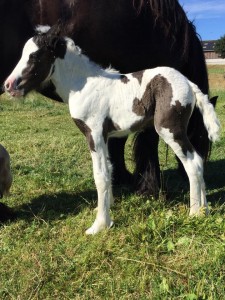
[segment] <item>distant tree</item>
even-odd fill
[[[225,35],[223,36],[218,40],[216,41],[214,50],[215,50],[216,53],[221,54],[219,55],[223,58],[225,58]]]

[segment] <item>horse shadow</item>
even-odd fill
[[[217,189],[207,197],[209,202],[213,204],[217,203],[221,205],[225,203],[225,159],[220,160],[211,162],[208,163],[205,169],[205,175],[206,187],[208,191],[214,190]]]
[[[211,203],[212,206],[215,206],[216,204],[221,205],[225,203],[225,158],[220,160],[207,162],[204,173],[204,180],[206,185],[207,201]],[[165,192],[165,197],[166,201],[173,202],[173,201],[178,202],[182,201],[180,197],[181,193],[187,193],[189,190],[189,183],[186,174],[179,174],[176,169],[171,169],[163,172],[162,179],[162,188]],[[183,199],[183,203],[188,203],[189,199]]]
[[[77,215],[82,211],[88,206],[94,209],[97,204],[97,195],[95,189],[77,193],[69,192],[63,192],[51,194],[43,194],[36,197],[32,199],[30,203],[24,204],[15,208],[15,211],[17,215],[17,219],[22,219],[29,222],[36,218],[37,219],[41,219],[47,222],[50,222],[57,219],[66,219],[70,215]]]
[[[77,215],[81,212],[88,207],[92,210],[97,207],[97,193],[96,189],[90,189],[85,191],[79,192],[63,192],[51,194],[43,194],[38,196],[34,198],[28,203],[23,204],[14,208],[13,210],[16,218],[12,218],[11,221],[21,219],[27,222],[31,222],[35,219],[41,219],[47,222],[60,219],[66,219],[70,215]],[[122,195],[128,195],[132,193],[127,186],[119,187],[115,188],[114,192],[114,196],[122,198]]]
[[[30,203],[23,204],[14,208],[15,218],[11,218],[11,221],[21,219],[31,223],[35,218],[50,222],[59,219],[66,219],[70,215],[76,215],[83,211],[87,206],[93,209],[97,206],[97,193],[95,189],[90,189],[88,190],[76,193],[70,192],[63,192],[51,194],[43,194],[32,199]],[[208,202],[210,202],[212,207],[219,205],[225,204],[225,192],[224,188],[225,184],[225,159],[216,161],[208,162],[205,172],[205,179],[208,193],[207,198]],[[173,205],[177,203],[184,203],[188,205],[189,201],[188,197],[180,197],[182,193],[184,194],[189,191],[189,186],[188,179],[179,174],[176,169],[171,169],[163,172],[162,181],[163,190],[166,190],[165,202],[169,205]],[[113,192],[115,197],[120,199],[122,196],[128,196],[133,193],[127,186],[122,186],[120,187],[116,187]]]

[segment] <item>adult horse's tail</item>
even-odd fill
[[[217,140],[219,137],[220,123],[218,119],[215,111],[213,105],[209,102],[208,95],[204,95],[200,90],[197,85],[189,81],[189,83],[195,95],[196,101],[196,105],[199,109],[203,117],[204,124],[206,129],[207,130],[209,139],[213,142]]]

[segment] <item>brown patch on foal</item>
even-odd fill
[[[155,101],[154,97],[153,92],[152,82],[150,81],[146,87],[146,89],[141,99],[135,98],[133,102],[132,110],[137,116],[141,116],[145,117],[141,120],[134,123],[131,127],[131,131],[136,131],[139,129],[145,128],[147,126],[152,126],[153,124],[153,120],[155,108]]]
[[[121,75],[120,78],[121,82],[125,84],[126,84],[130,81],[128,77],[125,75]]]
[[[161,127],[168,129],[173,135],[174,141],[178,143],[182,149],[183,153],[186,155],[187,151],[191,152],[193,151],[193,147],[187,137],[187,128],[188,124],[192,111],[192,104],[185,105],[187,106],[182,106],[179,100],[175,100],[175,105],[170,105],[173,97],[173,93],[171,85],[167,80],[167,79],[160,75],[158,75],[153,78],[152,83],[154,90],[154,95],[156,100],[155,115],[154,120],[155,126],[159,131]]]
[[[132,76],[137,79],[140,85],[141,85],[142,79],[144,73],[144,69],[143,71],[139,71],[132,73]]]
[[[190,142],[187,137],[187,127],[192,110],[192,105],[182,106],[179,100],[175,100],[175,105],[170,105],[173,97],[173,93],[171,85],[166,78],[159,74],[154,77],[148,84],[144,93],[141,99],[135,98],[133,104],[132,111],[138,116],[143,116],[143,119],[134,123],[131,127],[131,131],[136,131],[140,129],[144,128],[153,124],[153,117],[156,129],[159,130],[162,128],[167,128],[172,133],[174,137],[174,141],[178,143],[182,149],[183,153],[186,155],[187,151],[192,152],[193,148]]]
[[[153,91],[154,93],[154,86],[152,85],[152,81],[150,81],[147,85],[144,93],[141,99],[140,100],[137,98],[134,99],[133,104],[132,110],[136,115],[140,116],[149,117],[153,116],[155,108],[155,101]]]
[[[115,123],[108,117],[106,117],[103,123],[102,128],[103,126],[103,130],[102,132],[105,143],[107,143],[108,132],[109,134],[110,132],[120,130],[120,127]]]
[[[79,119],[77,119],[73,118],[73,120],[82,133],[84,134],[87,140],[89,147],[91,151],[95,152],[95,146],[93,138],[91,133],[91,129],[85,124],[85,122]]]
[[[136,97],[133,102],[132,110],[136,115],[141,116],[145,116],[146,112],[143,102]]]

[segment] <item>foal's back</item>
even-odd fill
[[[157,67],[159,68],[150,69],[122,75],[118,75],[117,78],[112,79],[104,91],[102,91],[104,97],[100,97],[107,104],[103,106],[100,99],[100,106],[105,108],[105,112],[102,110],[102,117],[108,116],[121,131],[136,131],[145,127],[153,125],[154,118],[164,117],[173,114],[177,114],[181,115],[187,106],[191,106],[187,113],[189,118],[195,103],[195,98],[188,79],[175,69],[167,67]],[[95,79],[99,81],[100,79]]]

